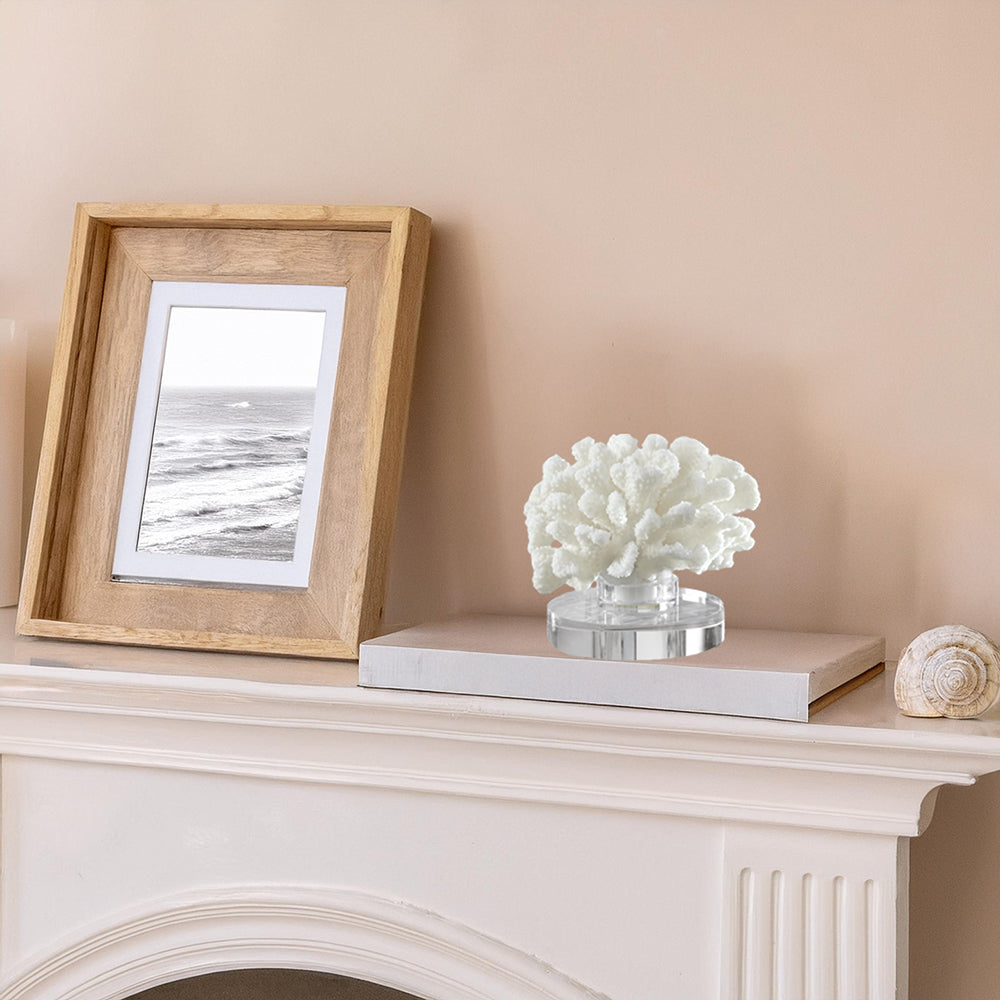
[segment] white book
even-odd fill
[[[808,721],[812,712],[881,671],[885,657],[885,639],[876,637],[739,629],[728,630],[723,644],[697,655],[654,661],[614,661],[572,657],[557,651],[547,640],[545,618],[492,615],[477,615],[417,626],[362,643],[359,668],[361,686],[608,705],[798,721]]]

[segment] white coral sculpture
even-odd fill
[[[601,573],[616,579],[650,579],[665,570],[688,570],[696,572],[732,567],[734,552],[752,549],[754,521],[737,514],[758,507],[760,496],[757,481],[735,460],[711,454],[706,446],[691,437],[678,437],[671,443],[658,434],[648,435],[641,445],[629,434],[619,434],[602,443],[587,437],[572,446],[573,465],[557,454],[543,463],[543,479],[534,486],[524,508],[535,589],[545,594],[565,583],[578,590],[588,588]]]

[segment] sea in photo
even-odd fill
[[[293,557],[316,393],[313,387],[218,388],[163,386],[159,394],[137,549],[142,551],[289,562]]]

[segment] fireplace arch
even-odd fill
[[[601,996],[528,954],[452,920],[405,903],[355,891],[278,887],[249,889],[225,886],[166,900],[91,927],[72,940],[60,942],[49,955],[18,975],[4,993],[4,1000],[124,1000],[162,984],[216,972],[247,969],[300,969],[343,976],[394,989],[422,1000],[477,1000],[501,996],[510,1000],[603,1000]]]

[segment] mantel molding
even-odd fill
[[[907,836],[919,835],[930,820],[935,790],[944,784],[971,785],[980,774],[1000,769],[1000,739],[855,726],[793,723],[503,699],[364,690],[356,687],[308,685],[20,664],[0,664],[0,753],[412,791],[438,794],[552,802],[575,806]]]

